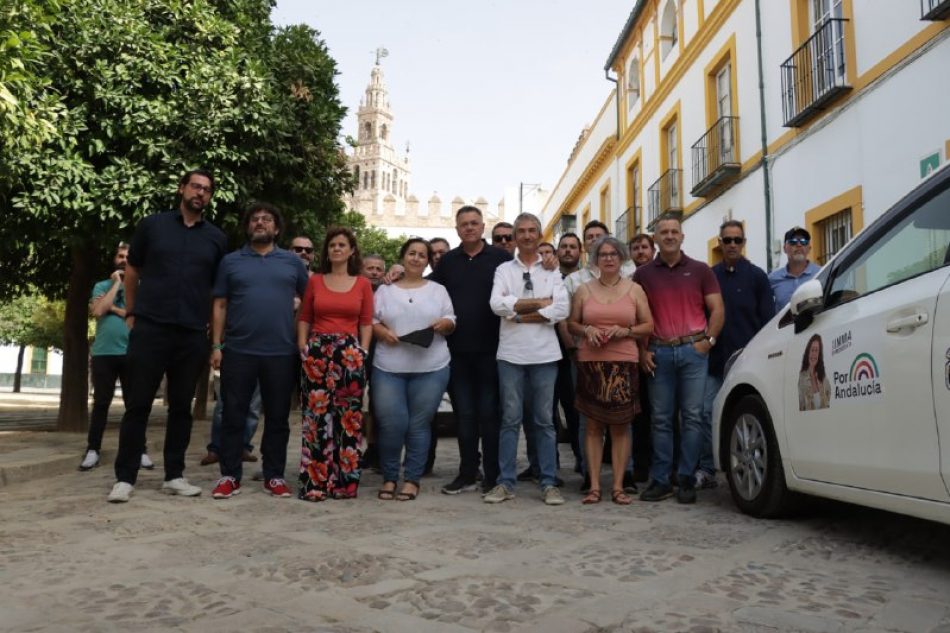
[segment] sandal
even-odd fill
[[[416,482],[410,481],[406,481],[402,490],[394,496],[397,501],[408,501],[415,500],[420,492],[420,485]],[[415,487],[415,492],[410,492],[406,490],[406,486],[411,486]]]
[[[591,489],[587,494],[582,500],[582,504],[587,505],[597,504],[601,501],[602,495],[601,491],[599,489],[595,490]]]
[[[632,498],[622,489],[612,490],[611,498],[613,503],[620,505],[630,505],[632,502]]]
[[[378,499],[383,500],[392,500],[395,498],[395,494],[396,482],[392,481],[388,481],[383,483],[384,487],[379,490],[377,494]],[[386,488],[387,484],[392,484],[392,488]]]

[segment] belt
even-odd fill
[[[659,346],[672,347],[704,340],[708,338],[705,332],[698,333],[670,339],[652,339],[650,343]]]

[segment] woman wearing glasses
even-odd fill
[[[349,228],[333,227],[327,233],[320,258],[320,273],[310,277],[298,317],[297,340],[302,362],[302,384],[303,434],[299,498],[311,501],[321,501],[329,496],[340,499],[356,497],[361,472],[359,466],[364,446],[361,409],[366,377],[364,361],[372,336],[373,293],[369,282],[360,275],[361,261],[355,236]]]
[[[445,337],[455,329],[455,313],[448,293],[442,285],[422,278],[431,258],[431,249],[427,240],[413,236],[403,244],[400,251],[400,260],[404,268],[404,276],[393,284],[380,287],[376,294],[373,332],[378,341],[373,361],[373,399],[380,459],[384,483],[378,494],[379,499],[407,501],[415,499],[420,491],[420,479],[425,469],[431,435],[430,424],[448,384],[450,355]],[[403,487],[396,493],[401,466],[404,477]],[[405,448],[405,460],[400,460]]]
[[[630,455],[630,431],[633,418],[639,411],[637,337],[651,333],[653,329],[652,317],[646,296],[641,287],[628,278],[621,276],[621,268],[628,258],[626,247],[617,239],[607,236],[594,243],[591,255],[601,275],[580,286],[574,296],[568,324],[569,331],[581,340],[577,355],[577,378],[576,409],[587,417],[586,438],[586,454],[591,486],[583,501],[584,505],[601,501],[600,472],[603,456],[603,437],[606,427],[612,436],[612,501],[627,506],[632,500],[623,490],[623,474]]]

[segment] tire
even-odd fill
[[[733,500],[741,511],[752,516],[764,518],[774,518],[785,515],[792,509],[793,497],[786,485],[782,460],[769,413],[762,400],[756,395],[745,395],[729,412],[726,419],[725,436],[726,444],[724,468]]]

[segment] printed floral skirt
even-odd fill
[[[354,336],[347,334],[314,334],[310,337],[308,355],[301,372],[302,447],[299,498],[312,501],[320,501],[328,497],[341,498],[356,498],[361,473],[359,465],[364,449],[362,403],[366,377],[363,352]]]
[[[603,424],[630,424],[635,416],[640,412],[638,363],[629,362],[594,361],[577,362],[577,384],[575,406],[577,411],[594,420]]]

